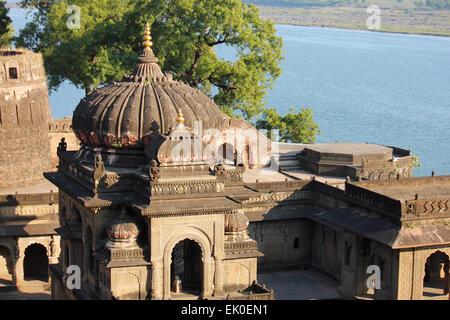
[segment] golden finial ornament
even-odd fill
[[[185,122],[184,116],[181,110],[179,110],[176,121],[177,121],[178,125],[180,126],[184,126],[184,120]]]
[[[148,22],[147,22],[146,26],[145,35],[143,39],[144,39],[144,42],[142,44],[145,49],[150,48],[153,46],[153,42],[151,41],[152,39],[150,30],[150,26]]]

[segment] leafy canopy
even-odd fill
[[[13,29],[11,24],[12,22],[9,16],[8,15],[9,10],[10,9],[6,8],[5,1],[1,0],[0,1],[0,48],[4,47],[8,47],[11,45],[11,41]]]
[[[277,37],[273,22],[261,19],[256,6],[244,4],[241,0],[223,0],[219,1],[203,0],[99,0],[94,1],[78,0],[22,0],[22,6],[36,9],[32,20],[21,32],[17,40],[17,45],[41,52],[44,58],[50,88],[55,89],[66,79],[88,92],[101,84],[116,81],[133,70],[137,56],[140,51],[144,26],[147,21],[151,24],[155,53],[164,72],[173,74],[175,78],[210,95],[223,111],[232,116],[241,116],[250,121],[257,121],[263,116],[276,114],[275,110],[267,111],[263,98],[281,73],[282,49],[282,39]],[[286,134],[286,140],[294,136],[299,139],[296,132],[308,133],[293,127],[289,124],[298,124],[304,117],[294,113],[289,117],[282,117],[280,121],[286,120],[285,126],[291,135]],[[234,47],[237,59],[230,61],[219,58],[215,49],[220,45]],[[67,8],[75,5],[80,8],[80,28],[71,30],[67,24],[74,15]]]

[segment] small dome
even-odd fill
[[[138,236],[139,230],[135,222],[131,218],[126,215],[125,209],[123,209],[118,219],[114,221],[108,230],[108,235],[110,240],[114,242],[134,242]]]
[[[225,231],[228,232],[238,232],[246,230],[249,224],[249,221],[246,215],[244,214],[243,209],[237,209],[239,210],[235,210],[231,213],[226,216],[225,225]]]
[[[227,117],[223,114],[215,103],[200,90],[190,87],[181,82],[173,80],[171,75],[164,75],[158,64],[158,59],[153,55],[149,26],[147,25],[144,41],[144,50],[133,74],[125,76],[122,80],[95,90],[82,99],[74,112],[72,126],[76,135],[85,145],[105,147],[139,149],[143,150],[152,133],[156,131],[162,134],[168,134],[177,124],[177,115],[181,110],[186,125],[194,129],[194,121],[201,121],[203,130],[213,128],[221,130]]]

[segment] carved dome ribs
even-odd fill
[[[73,122],[73,127],[80,140],[89,145],[111,147],[117,142],[127,147],[135,147],[143,150],[142,138],[151,133],[151,128],[154,121],[158,124],[160,133],[167,134],[171,128],[175,127],[177,114],[181,110],[185,116],[186,126],[193,128],[195,121],[201,121],[203,129],[216,128],[221,130],[224,124],[224,116],[215,104],[201,92],[183,84],[172,81],[168,83],[160,83],[126,82],[116,83],[97,90],[81,101],[74,113]]]
[[[194,128],[195,121],[201,121],[203,130],[214,128],[222,131],[226,117],[214,102],[202,92],[172,79],[171,75],[164,75],[157,63],[158,59],[153,54],[146,41],[145,47],[133,74],[125,76],[121,82],[116,82],[95,90],[82,99],[74,112],[73,119],[73,128],[77,136],[85,145],[105,147],[144,149],[144,137],[150,135],[156,127],[161,134],[167,135],[176,125],[177,114],[180,110],[185,115],[185,123],[187,127]]]

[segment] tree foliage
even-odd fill
[[[256,6],[244,4],[241,0],[223,0],[219,2],[208,0],[100,0],[93,1],[78,0],[22,0],[22,6],[36,9],[32,21],[21,31],[16,45],[42,52],[50,88],[54,89],[67,79],[87,92],[104,83],[109,83],[120,79],[134,68],[137,55],[141,50],[142,35],[146,21],[151,23],[154,49],[164,72],[173,74],[175,78],[210,95],[224,112],[233,116],[241,116],[254,124],[262,116],[266,115],[264,98],[274,82],[281,74],[282,48],[282,39],[277,36],[273,22],[261,19]],[[67,9],[74,4],[80,8],[81,28],[72,30],[68,28],[67,23],[73,13]],[[214,50],[219,46],[229,46],[235,49],[236,59],[232,61],[221,59]]]
[[[5,5],[5,1],[0,0],[0,48],[3,47],[8,47],[11,45],[11,41],[13,29],[11,24],[12,22],[9,16],[8,15],[9,10]]]
[[[267,129],[269,134],[272,129],[279,129],[280,142],[307,143],[315,143],[316,135],[320,135],[319,127],[315,122],[313,118],[313,111],[309,108],[302,108],[300,112],[296,114],[295,109],[291,108],[289,113],[284,116],[279,115],[274,108],[266,108],[264,111],[264,118],[256,122],[256,127],[263,129]]]

